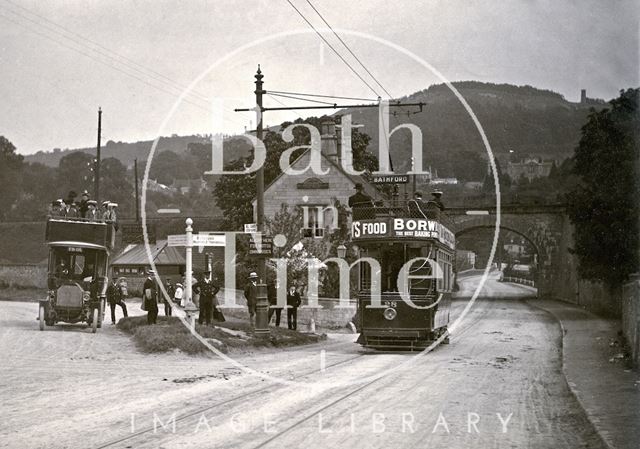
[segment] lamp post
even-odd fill
[[[337,248],[337,254],[339,258],[343,259],[345,258],[347,249],[345,245],[344,244],[340,244]]]

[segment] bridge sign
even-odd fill
[[[372,180],[372,184],[404,184],[408,183],[409,179],[409,175],[380,175],[376,176],[373,176]]]

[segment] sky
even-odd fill
[[[159,135],[233,133],[255,126],[255,113],[234,113],[232,108],[253,107],[254,73],[260,63],[266,90],[334,95],[376,100],[377,95],[399,97],[441,82],[440,77],[417,61],[424,60],[450,81],[469,80],[532,86],[562,93],[568,101],[578,101],[581,89],[586,89],[589,97],[611,99],[623,88],[639,86],[639,3],[635,0],[602,1],[598,0],[512,0],[505,2],[490,0],[351,0],[148,0],[117,1],[103,0],[0,0],[0,134],[12,141],[22,155],[57,148],[91,147],[96,145],[98,106],[103,110],[102,139],[128,142],[152,139]],[[266,113],[265,122],[268,126],[307,115],[319,115],[319,111]],[[289,1],[310,21],[364,80],[362,80],[341,60],[292,7]],[[265,106],[310,104],[288,98],[266,96]],[[314,6],[374,77],[358,63],[315,12]],[[215,105],[223,103],[222,120],[216,120]]]

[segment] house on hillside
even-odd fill
[[[513,180],[518,180],[522,178],[526,178],[530,181],[536,178],[549,176],[554,162],[552,161],[543,161],[542,158],[528,157],[517,162],[508,161],[506,173]]]
[[[328,207],[333,205],[333,199],[337,199],[342,205],[347,205],[349,197],[355,193],[355,186],[358,182],[363,185],[365,193],[375,199],[380,197],[376,189],[361,176],[354,176],[345,172],[340,163],[341,151],[334,121],[330,120],[322,123],[321,128],[321,157],[323,169],[328,169],[328,173],[324,175],[318,175],[309,170],[301,174],[290,175],[280,174],[270,185],[265,188],[264,197],[264,213],[266,217],[273,217],[281,208],[283,203],[292,208],[296,206],[308,207],[308,219],[306,235],[320,237],[324,236],[324,230],[332,226],[337,218]],[[301,170],[309,165],[311,150],[307,150],[289,166],[294,169]],[[257,216],[256,203],[254,199],[254,220]]]
[[[203,192],[207,187],[207,183],[202,177],[198,179],[175,179],[171,187],[175,191],[183,195],[189,194],[191,193],[195,194],[199,194]]]

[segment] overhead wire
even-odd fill
[[[323,16],[316,8],[311,2],[310,0],[306,0],[307,2],[320,18],[347,50],[356,60],[360,65],[369,75],[376,83],[387,95],[391,100],[393,97],[388,91],[378,80],[356,55],[350,48],[346,43],[337,33],[333,28]]]
[[[282,91],[268,90],[267,93],[280,94],[284,94],[302,96],[306,96],[322,98],[345,99],[349,100],[364,101],[375,102],[379,99],[372,99],[356,97],[337,96],[320,94],[315,94],[292,92]]]
[[[109,67],[165,93],[175,96],[183,93],[187,88],[156,71],[145,67],[128,58],[117,53],[98,43],[68,29],[40,15],[9,0],[3,0],[39,18],[64,31],[63,33],[45,24],[14,10],[5,8],[6,11],[37,26],[45,29],[65,39],[117,64],[125,67],[135,73],[128,72],[107,62],[66,43],[31,28],[5,15],[0,16],[11,22],[24,28],[33,33],[50,40],[64,47]],[[205,95],[194,90],[190,90],[187,94],[209,104],[209,99]],[[204,110],[210,109],[185,98],[183,101]],[[139,77],[138,74],[151,79],[153,82],[162,83],[159,86]],[[83,40],[105,50],[101,51],[86,44]],[[232,119],[228,119],[237,124],[242,125],[244,124]],[[71,37],[65,33],[75,36],[81,40]],[[172,89],[178,92],[172,92],[165,89]]]
[[[289,4],[315,32],[325,43],[356,76],[378,97],[381,97],[376,90],[363,78],[329,42],[313,25],[295,5],[290,0],[286,0]]]
[[[306,98],[302,98],[294,96],[288,95],[271,93],[271,95],[281,97],[293,99],[301,101],[303,101],[321,104],[329,105],[333,106],[337,106],[337,104],[335,103],[328,102],[319,100],[315,100]]]

